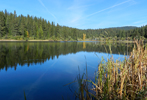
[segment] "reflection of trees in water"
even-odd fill
[[[21,43],[15,42],[12,43],[8,42],[4,42],[0,43],[0,69],[6,68],[5,69],[7,70],[8,67],[14,67],[15,71],[18,63],[19,65],[23,66],[25,64],[27,64],[29,67],[31,63],[32,64],[43,63],[47,60],[54,59],[55,55],[58,58],[60,54],[65,55],[71,53],[75,53],[80,51],[95,52],[105,52],[109,53],[109,45],[107,44],[102,43],[86,42],[85,43],[81,42],[62,42],[64,43],[56,42],[19,42]],[[110,44],[111,46],[112,53],[119,54],[119,53],[122,54],[127,53],[127,44],[121,44],[115,43],[117,44]],[[130,52],[132,50],[133,44],[129,44],[128,47],[128,52]]]

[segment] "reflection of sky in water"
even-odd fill
[[[4,99],[11,100],[19,100],[24,99],[24,90],[26,93],[26,97],[30,100],[39,100],[44,99],[57,100],[62,99],[63,95],[64,99],[73,98],[73,95],[70,90],[68,86],[63,86],[73,81],[74,81],[77,76],[79,72],[78,70],[78,66],[79,66],[81,75],[85,71],[87,62],[87,66],[89,78],[94,78],[94,73],[97,69],[99,63],[100,63],[102,56],[106,61],[106,59],[111,57],[112,55],[106,53],[90,52],[78,52],[75,54],[71,53],[71,54],[64,55],[60,55],[58,60],[56,56],[53,60],[51,59],[45,62],[40,64],[40,63],[30,65],[29,67],[26,65],[22,66],[18,65],[17,70],[14,70],[14,68],[9,68],[6,72],[5,69],[4,69],[0,71],[0,100],[6,100]],[[118,59],[122,60],[124,59],[124,55],[120,55],[114,54],[113,55],[114,60]],[[74,88],[74,85],[71,87]]]

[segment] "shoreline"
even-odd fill
[[[90,40],[77,40],[79,41],[73,40],[70,41],[68,40],[63,41],[65,40],[19,40],[9,39],[11,40],[7,39],[0,39],[0,42],[78,42],[78,41],[82,42],[86,42],[90,41],[88,42],[92,41],[95,42],[93,41],[98,42],[108,42],[112,43],[110,42],[124,43],[135,43],[135,41],[126,41],[128,40],[122,41],[124,40],[120,41],[104,41]]]

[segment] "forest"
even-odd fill
[[[147,39],[147,24],[146,26],[138,27],[133,27],[129,26],[125,27],[119,27],[100,29],[81,29],[73,28],[65,26],[59,25],[58,22],[56,26],[54,22],[50,22],[45,19],[27,15],[28,16],[19,15],[18,17],[15,10],[14,13],[10,13],[6,10],[4,11],[0,11],[0,39],[5,39],[24,40],[55,40],[53,41],[59,40],[63,41],[65,40],[69,41],[76,40],[83,40],[83,34],[86,34],[86,39],[93,40],[101,40],[107,38],[105,39],[120,40],[124,40],[129,39],[127,40],[140,39]]]

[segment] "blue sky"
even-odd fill
[[[112,27],[131,26],[136,26],[141,27],[139,26],[147,25],[147,0],[1,0],[0,7],[0,11],[7,9],[8,12],[14,12],[15,9],[18,16],[19,15],[21,14],[25,16],[28,14],[32,16],[42,17],[48,21],[58,23],[62,26],[67,26],[82,29],[95,29]]]

